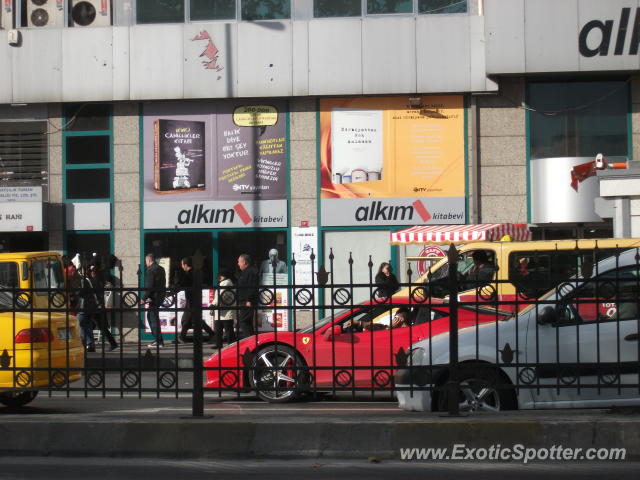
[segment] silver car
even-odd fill
[[[640,405],[639,331],[640,321],[640,257],[637,248],[599,262],[588,278],[575,278],[541,297],[535,304],[504,320],[466,328],[459,331],[458,402],[461,411],[546,408],[597,407]],[[406,410],[429,411],[447,410],[448,401],[447,384],[449,377],[449,334],[445,333],[413,344],[405,367],[396,373],[396,393],[400,407]]]

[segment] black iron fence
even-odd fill
[[[205,397],[234,398],[255,395],[268,402],[283,402],[329,394],[359,398],[397,398],[402,408],[448,412],[583,406],[636,405],[640,403],[640,254],[637,250],[607,249],[528,251],[506,261],[473,252],[459,253],[452,247],[446,260],[421,279],[409,269],[396,285],[378,273],[371,260],[365,266],[348,261],[346,281],[338,280],[332,254],[327,265],[315,269],[313,260],[302,268],[291,258],[289,275],[264,275],[260,284],[227,283],[205,290],[196,258],[192,285],[160,290],[144,286],[144,274],[135,287],[124,285],[122,267],[93,274],[85,267],[79,274],[56,272],[59,259],[49,258],[50,267],[0,279],[0,403],[18,407],[34,399],[38,391],[48,396],[192,397],[194,416],[202,415]],[[186,315],[193,328],[181,328]],[[365,274],[369,281],[355,282]]]

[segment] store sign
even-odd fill
[[[613,47],[613,55],[623,55],[628,34],[631,33],[627,55],[637,55],[640,44],[640,8],[636,8],[633,24],[633,29],[629,28],[629,22],[631,14],[631,8],[622,8],[616,32],[613,19],[602,20],[596,19],[588,21],[580,30],[579,39],[579,50],[581,55],[585,57],[593,57],[597,55],[606,56],[610,54],[610,47]]]
[[[463,96],[426,96],[410,103],[408,97],[334,98],[321,100],[320,127],[321,131],[320,164],[322,224],[327,226],[445,224],[465,223],[465,169]]]
[[[0,202],[42,202],[42,186],[15,186],[13,187],[0,187]]]
[[[360,199],[327,199],[322,201],[322,224],[345,226],[356,225],[416,225],[449,224],[465,224],[465,197],[435,197],[418,199],[412,198],[392,198],[376,200]]]
[[[43,231],[43,204],[40,202],[0,202],[0,231],[5,232],[34,231]]]
[[[206,229],[276,227],[287,227],[287,200],[264,200],[262,201],[196,201],[192,202],[158,203],[149,202],[144,204],[144,229],[150,229],[188,229]]]

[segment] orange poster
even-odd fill
[[[322,99],[320,104],[321,156],[321,199],[352,198],[465,197],[464,107],[462,96],[449,95],[445,96],[421,96],[421,105],[411,108],[408,97],[345,98]]]

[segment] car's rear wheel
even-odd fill
[[[250,385],[262,400],[272,403],[282,403],[292,401],[299,397],[301,393],[303,381],[302,361],[299,355],[290,347],[283,345],[271,345],[259,350],[254,357],[249,374]]]
[[[15,408],[23,406],[29,403],[35,399],[39,391],[16,391],[14,392],[4,392],[0,393],[0,403],[1,403],[8,407]]]
[[[480,366],[478,367],[464,367],[459,374],[460,382],[458,396],[459,412],[474,412],[481,411],[494,412],[515,409],[517,405],[513,389],[498,388],[498,385],[504,385],[509,382],[501,376],[499,372],[489,367]],[[438,394],[438,411],[447,411],[449,395],[446,384],[442,386],[443,390]]]

